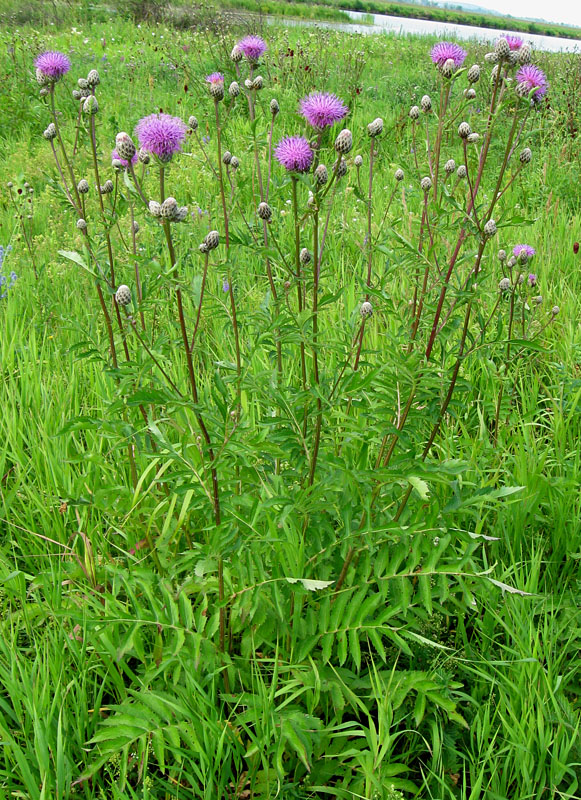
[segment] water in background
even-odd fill
[[[370,34],[378,34],[388,32],[403,34],[421,34],[441,37],[450,36],[457,38],[494,42],[503,31],[488,28],[399,17],[377,14],[366,14],[354,11],[346,11],[354,23],[341,23],[292,19],[283,18],[286,26],[315,26],[353,33]],[[519,35],[536,49],[555,52],[564,51],[572,52],[577,51],[581,52],[581,41],[558,37],[544,36],[521,32]],[[272,17],[268,21],[279,22],[280,18]],[[362,24],[372,19],[373,24]],[[505,31],[510,34],[519,33],[514,31]]]

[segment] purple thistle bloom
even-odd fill
[[[537,275],[533,273],[530,273],[528,277],[528,283],[531,288],[536,286],[537,284]]]
[[[319,131],[343,119],[348,112],[348,109],[336,95],[329,93],[313,92],[301,100],[300,107],[300,113],[307,121],[312,126]]]
[[[153,114],[143,118],[137,124],[135,131],[139,141],[140,147],[157,156],[164,163],[170,161],[173,155],[181,150],[181,145],[185,137],[187,128],[185,124],[180,118],[161,113],[163,114]]]
[[[510,50],[513,51],[519,50],[523,44],[523,39],[516,35],[507,35],[503,38],[505,38],[509,45]]]
[[[520,253],[524,251],[529,258],[533,257],[536,253],[536,250],[532,247],[528,245],[524,244],[517,244],[513,249],[513,254],[517,259]]]
[[[39,55],[35,61],[35,67],[52,82],[56,82],[66,74],[71,69],[71,63],[68,57],[64,54],[58,51],[46,51]]]
[[[275,157],[283,167],[289,171],[304,173],[308,171],[313,161],[314,155],[309,143],[306,138],[299,136],[283,138],[278,144],[275,151]]]
[[[213,84],[220,83],[224,84],[224,75],[218,72],[215,72],[208,75],[205,79],[207,83]]]
[[[121,157],[116,149],[113,149],[111,155],[112,161],[117,160],[121,162],[126,168],[129,166],[129,162],[125,159]],[[131,164],[134,165],[138,162],[138,155],[137,150],[131,160]]]
[[[524,89],[528,93],[535,89],[534,93],[532,96],[533,100],[538,101],[545,95],[548,87],[548,83],[545,75],[543,71],[537,67],[531,64],[527,64],[520,67],[516,75],[517,84]]]
[[[253,63],[257,62],[267,49],[267,45],[261,37],[254,35],[249,35],[241,39],[237,44],[237,46],[248,60]]]
[[[466,51],[457,44],[455,43],[442,41],[444,42],[439,42],[431,49],[431,59],[436,66],[441,67],[448,59],[452,59],[456,67],[457,68],[461,67],[467,55]]]

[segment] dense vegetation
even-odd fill
[[[533,54],[551,83],[546,98],[532,106],[514,93],[514,71],[492,77],[482,49],[473,45],[465,65],[483,66],[471,100],[466,69],[447,82],[429,60],[432,41],[265,28],[264,88],[243,93],[248,67],[228,58],[239,29],[189,30],[103,17],[88,9],[72,24],[1,28],[0,128],[0,355],[0,796],[48,800],[64,798],[363,798],[377,800],[409,798],[561,798],[578,796],[580,783],[581,403],[579,300],[581,57]],[[346,120],[318,138],[317,159],[328,166],[329,183],[318,187],[311,174],[289,175],[269,153],[282,136],[307,133],[298,100],[314,90],[335,92],[350,108]],[[188,137],[167,168],[152,160],[132,173],[111,167],[116,135],[159,110],[191,121]],[[55,87],[56,116],[35,80],[34,58],[46,48],[68,53],[73,68]],[[161,223],[141,201],[137,188],[157,201],[165,191],[189,207],[183,224]],[[98,114],[87,114],[70,93],[96,67]],[[42,135],[55,118],[75,178],[87,178],[91,190],[77,199],[56,139]],[[497,252],[523,242],[537,250],[532,262],[508,268]],[[341,179],[334,138],[344,126],[354,134]],[[203,78],[218,70],[226,74],[225,101],[213,102]],[[434,108],[414,122],[408,112],[428,93]],[[466,144],[456,131],[465,118],[481,138]],[[443,276],[462,230],[457,269],[448,281]],[[256,213],[268,185],[272,222]],[[220,246],[200,254],[210,230],[219,230]],[[131,302],[113,302],[120,283],[130,285]],[[473,184],[488,141],[479,195]],[[494,198],[495,232],[483,226]],[[236,170],[220,158],[226,149],[240,160]],[[384,130],[368,135],[367,125],[380,116]],[[234,79],[243,87],[236,99],[226,88]],[[196,347],[184,348],[184,325]],[[79,226],[79,201],[88,227]],[[97,192],[110,179],[114,191]]]

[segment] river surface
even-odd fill
[[[494,29],[472,26],[376,14],[366,14],[354,11],[346,11],[353,23],[341,23],[280,18],[270,18],[274,22],[283,21],[285,25],[296,26],[315,26],[353,33],[370,34],[395,33],[400,35],[411,34],[419,35],[450,36],[462,39],[494,42],[502,32]],[[555,52],[565,51],[570,52],[581,52],[581,40],[544,36],[523,32],[518,34],[536,49]],[[373,24],[365,24],[372,19]],[[506,31],[510,34],[517,33],[513,31]]]

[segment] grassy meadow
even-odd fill
[[[200,28],[178,29],[79,4],[75,14],[0,28],[0,238],[3,282],[0,291],[0,797],[33,800],[297,799],[565,800],[581,794],[581,334],[580,55],[532,54],[550,83],[546,98],[535,104],[516,96],[514,71],[493,75],[482,45],[470,42],[465,66],[481,65],[481,80],[469,84],[465,68],[446,81],[431,62],[429,37],[360,36],[207,18]],[[133,173],[111,167],[116,135],[157,111],[181,117],[190,128],[170,164],[139,162]],[[314,135],[298,112],[299,100],[312,91],[335,92],[350,112],[329,131]],[[329,179],[318,185],[312,171],[289,173],[272,154],[280,138],[307,135]],[[54,87],[55,115],[35,78],[34,59],[46,49],[68,54],[72,68]],[[265,88],[245,88],[249,65],[229,58],[236,40],[252,31],[269,46],[258,67]],[[158,202],[172,195],[189,210],[180,225],[152,214],[141,196]],[[71,91],[96,68],[98,113],[88,115]],[[42,137],[55,118],[75,182],[86,178],[90,191],[77,196],[58,138]],[[213,101],[204,76],[225,73],[225,99]],[[537,251],[530,262],[508,263],[519,242]],[[469,143],[456,132],[464,119],[480,137]],[[432,99],[432,111],[409,119],[425,94]],[[353,149],[334,142],[343,127],[352,131]],[[217,249],[198,248],[215,229],[221,238]],[[380,135],[366,128],[376,117],[384,120]],[[121,303],[120,284],[130,287],[131,303]],[[256,213],[268,196],[270,220]]]

